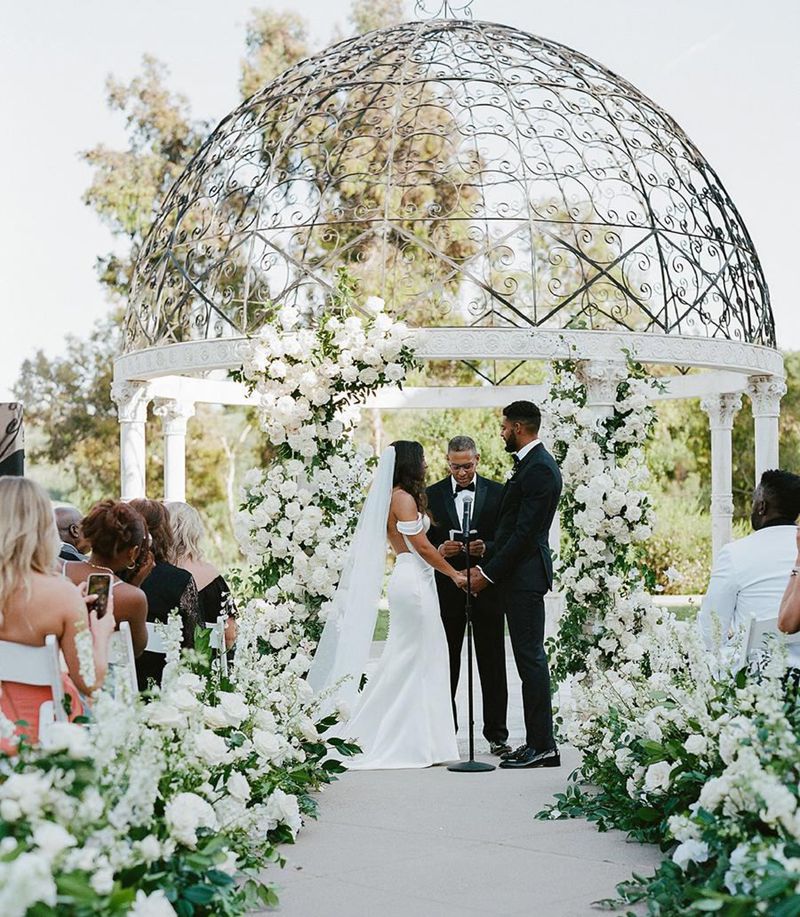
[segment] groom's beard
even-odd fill
[[[516,433],[511,433],[509,437],[506,439],[505,446],[505,451],[508,453],[515,453],[519,451],[519,445],[517,441]]]

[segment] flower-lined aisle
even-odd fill
[[[304,676],[341,569],[372,460],[352,443],[358,404],[383,385],[399,385],[413,361],[405,327],[384,315],[381,300],[369,300],[357,311],[345,279],[315,330],[296,330],[299,314],[287,308],[253,340],[240,378],[261,397],[261,424],[277,453],[270,469],[248,473],[238,533],[251,568],[242,580],[236,652],[229,677],[223,677],[213,661],[207,632],[198,632],[196,650],[180,652],[180,620],[165,626],[168,655],[162,686],[150,696],[130,696],[119,677],[116,696],[105,690],[96,698],[88,725],[55,725],[44,748],[21,747],[0,766],[0,915],[135,915],[139,917],[235,915],[276,901],[273,891],[258,876],[265,866],[280,860],[279,844],[293,841],[305,817],[315,814],[312,792],[343,770],[340,760],[356,750],[341,739],[324,737],[338,716],[323,718]],[[14,725],[0,722],[0,737],[11,738]]]
[[[634,877],[619,887],[616,905],[646,900],[649,914],[771,914],[784,917],[800,914],[800,713],[795,692],[786,693],[782,677],[785,661],[780,648],[758,677],[720,670],[719,659],[705,649],[693,625],[656,606],[644,590],[652,584],[635,548],[653,522],[643,485],[645,472],[640,448],[653,420],[645,401],[648,387],[656,386],[637,365],[619,388],[613,414],[598,426],[585,407],[586,392],[570,364],[557,367],[551,408],[556,414],[557,445],[565,477],[564,529],[569,538],[561,574],[568,610],[555,643],[557,677],[570,680],[568,699],[558,714],[566,739],[582,752],[583,760],[566,790],[540,818],[586,817],[601,829],[620,828],[639,840],[660,844],[667,857],[653,877]]]

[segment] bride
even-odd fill
[[[458,758],[450,698],[448,648],[440,617],[434,570],[439,570],[458,583],[460,574],[436,551],[426,536],[431,521],[426,514],[425,463],[423,448],[418,442],[396,441],[383,452],[359,522],[308,678],[316,692],[333,691],[334,699],[352,708],[352,715],[341,731],[360,745],[364,753],[352,760],[350,769],[406,768],[423,767]],[[387,538],[397,557],[388,585],[389,635],[376,669],[359,695],[358,690],[369,656],[385,569]]]

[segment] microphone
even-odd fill
[[[462,535],[465,545],[469,542],[470,537],[472,505],[474,498],[474,493],[465,490],[462,494],[463,505],[462,526]]]

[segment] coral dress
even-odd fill
[[[5,680],[2,684],[2,696],[0,696],[0,710],[13,724],[23,720],[26,725],[17,725],[16,735],[25,735],[28,744],[37,744],[39,737],[39,715],[41,705],[52,699],[52,693],[49,687],[28,685]],[[78,690],[67,674],[62,674],[62,679],[65,697],[69,706],[68,719],[71,721],[85,712]],[[0,742],[0,750],[6,753],[13,753],[15,747],[6,742]]]

